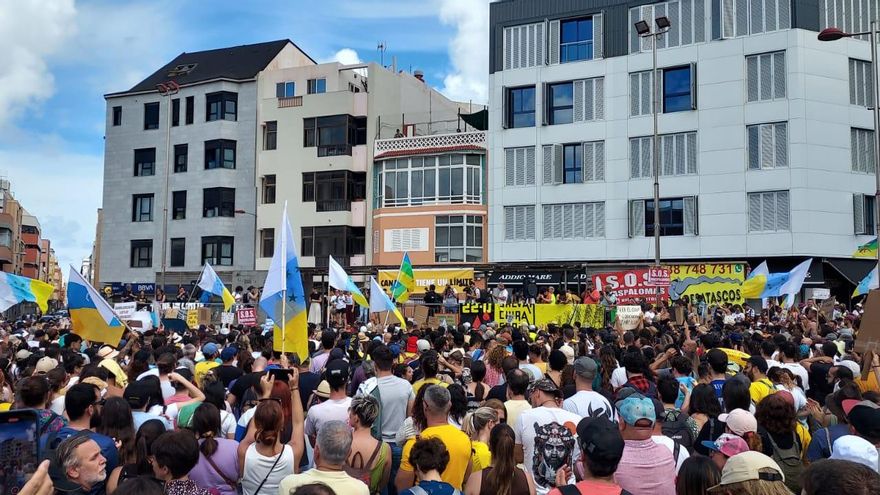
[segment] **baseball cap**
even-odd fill
[[[718,420],[725,423],[730,430],[736,435],[741,436],[748,432],[757,432],[757,422],[755,416],[748,411],[737,408],[728,413],[718,415]]]
[[[112,359],[118,356],[119,352],[111,346],[105,345],[100,348],[97,354],[99,358],[104,359]]]
[[[19,360],[23,360],[27,359],[34,354],[28,350],[24,349],[19,351],[16,354],[16,359]]]
[[[564,354],[568,363],[569,364],[573,364],[575,355],[574,356],[574,351],[571,347],[567,345],[562,345],[559,350]]]
[[[130,383],[124,390],[123,397],[129,404],[132,409],[141,409],[146,405],[150,391],[149,387],[144,381],[135,381]]]
[[[877,449],[868,441],[863,438],[856,435],[844,435],[834,441],[832,451],[830,458],[854,462],[864,465],[876,471],[879,462]]]
[[[329,398],[330,392],[330,385],[326,380],[322,380],[319,384],[314,393],[317,396],[325,399]]]
[[[419,339],[416,344],[418,352],[425,352],[431,349],[431,345],[427,340],[423,339]]]
[[[619,462],[622,456],[625,444],[617,425],[604,416],[586,417],[579,422],[576,430],[580,447],[584,454],[591,460],[605,464],[615,464]]]
[[[342,359],[335,359],[327,363],[325,370],[325,376],[328,383],[332,388],[337,388],[343,385],[348,380],[349,374],[349,363]]]
[[[560,398],[562,394],[557,385],[551,379],[545,378],[536,381],[532,384],[531,384],[527,393],[529,395],[537,390],[553,395]]]
[[[656,420],[656,413],[654,404],[651,399],[646,398],[640,394],[636,393],[630,395],[624,399],[617,402],[616,405],[620,416],[628,425],[633,426],[653,427]],[[637,425],[641,420],[646,420],[651,424]]]
[[[596,361],[589,357],[583,356],[576,359],[574,363],[574,373],[579,376],[587,380],[593,380],[597,374],[598,366]]]
[[[768,364],[766,360],[761,356],[754,355],[749,358],[746,362],[751,364],[758,369],[761,373],[766,374],[768,370]]]
[[[880,437],[880,406],[869,400],[864,400],[860,401],[852,399],[842,401],[842,407],[847,416],[848,421],[858,434],[865,437],[876,438]]]
[[[223,349],[220,356],[222,361],[228,361],[235,358],[238,352],[238,349],[234,347],[228,347]]]
[[[719,484],[709,488],[708,492],[718,492],[722,486],[751,480],[784,481],[784,475],[778,465],[774,460],[760,452],[754,451],[748,451],[733,456],[728,459],[722,471],[722,476]],[[772,470],[772,472],[760,472],[763,470]]]
[[[710,450],[720,452],[729,458],[733,456],[750,450],[746,442],[740,436],[726,433],[719,436],[714,442],[706,440],[701,442],[704,447]]]
[[[35,374],[43,374],[47,373],[58,366],[58,361],[48,356],[44,356],[38,360],[35,369]]]
[[[209,342],[203,346],[202,351],[203,354],[206,358],[214,356],[218,353],[218,345],[212,342]]]

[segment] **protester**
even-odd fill
[[[101,454],[100,446],[87,434],[81,433],[67,438],[59,444],[49,469],[53,484],[57,492],[79,495],[96,493],[101,494],[104,490],[104,485],[107,475],[106,460]]]
[[[408,464],[412,466],[417,476],[418,484],[399,493],[403,495],[450,495],[459,490],[449,483],[443,480],[441,473],[445,472],[450,461],[450,455],[444,443],[439,438],[425,438],[417,441],[414,445],[406,458]]]
[[[651,400],[635,392],[630,392],[627,396],[615,404],[620,419],[619,426],[625,445],[621,459],[614,477],[615,482],[622,488],[636,495],[645,494],[675,494],[676,459],[669,449],[651,440],[656,418],[655,406]]]
[[[301,474],[291,474],[281,480],[277,493],[281,495],[287,495],[295,488],[302,485],[318,482],[325,484],[337,493],[344,494],[367,495],[371,493],[368,486],[362,481],[349,476],[344,470],[352,445],[352,434],[347,424],[341,421],[331,420],[322,425],[317,437],[314,451],[315,459],[315,467]],[[265,493],[273,493],[271,489]],[[263,493],[258,491],[253,493]]]
[[[708,489],[720,483],[721,477],[721,470],[713,460],[700,455],[695,455],[687,459],[680,468],[676,480],[676,495],[702,495],[706,494]]]
[[[491,463],[480,471],[476,471],[469,477],[464,491],[465,495],[535,495],[535,488],[532,477],[516,465],[514,447],[515,449],[515,433],[509,425],[500,423],[491,429],[489,437],[489,449],[491,453]]]
[[[379,418],[381,407],[380,401],[371,395],[362,395],[354,398],[351,403],[348,422],[352,429],[352,443],[349,456],[344,467],[345,472],[354,478],[363,481],[368,487],[371,494],[376,494],[388,485],[392,468],[392,452],[388,444],[374,438],[371,431],[374,424]]]
[[[577,425],[578,445],[581,452],[581,458],[583,470],[580,479],[574,486],[580,495],[615,495],[622,493],[621,488],[614,479],[616,471],[622,458],[625,447],[625,442],[617,426],[605,416],[584,417]],[[565,469],[557,473],[557,487],[550,491],[548,495],[564,495],[569,492],[567,488],[573,485],[565,485],[566,481]]]
[[[880,483],[880,475],[876,470],[858,463],[841,460],[823,460],[810,464],[803,473],[803,495],[841,494],[852,495],[864,495],[875,494]]]
[[[199,487],[223,495],[236,495],[241,475],[239,468],[237,449],[239,445],[235,441],[222,436],[220,431],[221,425],[220,412],[213,403],[204,403],[199,406],[193,415],[191,426],[192,430],[199,442],[199,460],[188,475]]]
[[[792,495],[784,482],[785,477],[777,464],[770,457],[758,452],[749,451],[731,457],[724,467],[719,484],[709,488],[707,493],[725,495]]]

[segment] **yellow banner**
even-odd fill
[[[579,322],[582,327],[593,328],[604,328],[604,309],[601,305],[567,304],[520,304],[502,305],[489,303],[487,304],[464,304],[461,308],[461,320],[477,325],[494,321],[502,324],[506,323],[517,326],[522,324],[531,325],[542,328],[551,323],[561,325],[566,323],[571,324]]]
[[[428,287],[433,284],[437,293],[442,293],[448,283],[460,293],[467,287],[474,278],[474,271],[471,267],[462,269],[414,269],[415,285],[414,293],[421,294],[427,291]],[[387,290],[397,278],[398,274],[398,270],[380,270],[378,274],[378,281],[382,288]]]
[[[708,305],[727,303],[740,304],[745,302],[742,296],[741,286],[745,278],[745,265],[740,263],[707,263],[703,264],[673,265],[666,266],[670,271],[670,286],[669,293],[672,300],[677,300],[686,295],[692,303],[696,303],[696,296],[701,295]]]

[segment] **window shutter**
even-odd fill
[[[542,206],[543,216],[543,232],[542,234],[544,239],[552,239],[553,225],[553,209],[554,205],[548,205],[546,204]]]
[[[554,20],[550,21],[549,32],[549,65],[559,64],[560,54],[560,20]]]
[[[515,220],[515,207],[504,207],[505,221],[505,240],[514,240],[515,236],[515,228],[514,224]]]
[[[777,214],[776,193],[772,192],[762,193],[762,230],[767,231],[776,231],[776,218]]]
[[[692,33],[695,22],[693,16],[693,4],[692,0],[681,0],[680,3],[682,24],[681,35],[681,45],[688,45],[693,43],[693,38]],[[697,22],[704,22],[704,18],[699,18]]]
[[[630,200],[630,220],[629,237],[645,237],[645,200]]]
[[[562,184],[564,176],[563,165],[564,165],[563,158],[563,145],[559,144],[555,144],[553,147],[553,157],[552,161],[553,165],[553,184]]]
[[[630,138],[630,158],[631,178],[635,179],[641,177],[641,172],[640,159],[641,155],[640,146],[641,141],[640,138]]]
[[[596,181],[605,181],[605,176],[604,172],[605,168],[605,164],[604,141],[599,141],[594,143],[594,166],[595,170],[594,173]]]
[[[640,110],[641,92],[640,88],[641,74],[639,73],[630,73],[630,116],[636,116],[641,114]]]
[[[512,186],[516,185],[515,172],[516,165],[515,158],[516,150],[512,149],[505,149],[505,186]]]
[[[588,203],[572,204],[572,221],[573,225],[572,236],[574,238],[579,238],[592,237],[592,204]]]
[[[736,0],[735,4],[736,16],[736,21],[735,36],[741,36],[748,35],[749,31],[748,24],[749,24],[748,9],[748,0]],[[767,0],[769,5],[773,0]]]
[[[774,98],[784,98],[786,95],[786,83],[785,60],[785,53],[783,52],[772,54],[774,66],[773,70],[774,90]]]
[[[510,91],[508,88],[504,88],[503,94],[502,111],[502,128],[506,129],[510,128],[510,115],[512,111],[512,108],[510,108]]]
[[[787,149],[788,145],[787,136],[787,123],[779,123],[773,125],[775,132],[775,143],[776,147],[775,152],[775,167],[785,167],[788,165],[787,156]]]
[[[525,152],[524,173],[524,185],[535,185],[535,171],[536,167],[535,158],[535,147],[528,147]]]
[[[697,235],[698,231],[697,224],[698,224],[697,205],[697,197],[695,196],[683,197],[684,209],[684,233],[687,235]]]
[[[696,111],[697,107],[697,68],[696,63],[690,63],[690,89],[691,109]]]
[[[759,78],[760,100],[767,100],[772,99],[773,95],[772,76],[772,67],[773,63],[771,54],[766,54],[759,56],[759,68],[760,76]]]
[[[875,171],[876,161],[874,143],[874,131],[866,130],[868,131],[863,131],[863,141],[867,159],[866,162],[866,172],[873,174]]]
[[[789,29],[791,26],[791,12],[789,0],[777,0],[775,2],[778,6],[778,16],[776,29]],[[863,10],[862,18],[867,18],[867,12]]]
[[[582,171],[583,182],[590,182],[595,181],[594,145],[594,143],[583,143],[582,146],[582,166],[583,170]]]
[[[650,114],[654,98],[653,91],[653,73],[650,71],[641,72],[641,85],[640,89],[641,107],[641,114]]]
[[[605,238],[605,206],[604,202],[598,202],[593,204],[594,215],[595,223],[595,228],[593,237]]]
[[[543,145],[543,158],[542,162],[543,170],[543,184],[546,185],[554,184],[553,153],[553,145]]]
[[[540,86],[541,88],[541,104],[540,113],[541,117],[542,125],[545,126],[549,124],[549,111],[550,107],[549,100],[549,85],[545,83]],[[538,110],[536,107],[536,113]]]
[[[747,58],[747,85],[748,101],[751,102],[758,101],[759,97],[758,87],[759,83],[758,74],[758,56],[751,56]]]
[[[603,38],[604,34],[603,15],[604,14],[598,13],[593,15],[592,19],[593,23],[593,58],[596,59],[604,58],[604,49]]]
[[[536,29],[535,42],[535,50],[536,66],[546,65],[545,44],[545,23],[542,22],[535,25]]]
[[[668,43],[669,46],[675,46],[671,41],[671,35],[674,24],[670,15],[667,15],[666,8],[668,4],[666,3],[658,3],[653,5],[654,9],[654,13],[652,17],[647,20],[652,29],[656,29],[652,20],[662,16],[668,17],[670,20],[670,28],[665,35],[653,38],[657,44],[657,48],[660,49],[666,48]]]
[[[535,24],[524,27],[524,32],[526,35],[526,48],[527,60],[526,67],[534,67],[536,64],[536,49],[535,44],[536,26]]]
[[[604,77],[594,78],[594,88],[595,92],[593,101],[595,106],[595,119],[600,120],[604,119]]]
[[[687,164],[687,174],[696,174],[698,165],[697,164],[698,153],[697,148],[697,134],[693,132],[686,134],[687,158],[686,156]]]
[[[747,126],[748,146],[748,169],[757,170],[761,168],[760,128],[761,127],[757,125]]]
[[[563,205],[559,205],[559,209],[562,210],[563,221],[562,226],[562,238],[566,239],[570,239],[574,237],[574,225],[573,227],[574,212],[577,207],[579,212],[582,205],[567,204]]]
[[[586,112],[587,110],[585,104],[585,94],[584,92],[585,86],[589,86],[589,81],[579,80],[573,82],[573,122],[582,122],[585,120],[591,120]]]
[[[735,9],[734,0],[721,0],[721,37],[724,39],[735,37]]]
[[[641,10],[640,7],[634,7],[629,10],[629,20],[628,29],[630,34],[629,45],[629,53],[631,54],[639,52],[641,47],[641,41],[636,30],[635,30],[634,26],[640,19],[640,14]]]
[[[645,20],[651,27],[654,23],[655,18],[653,5],[643,5],[641,8],[641,15],[640,20]],[[657,38],[650,36],[640,37],[640,41],[641,51],[650,51],[652,48],[652,43]],[[630,29],[636,29],[631,24]]]
[[[583,112],[585,120],[590,121],[595,120],[599,117],[596,114],[596,108],[595,87],[597,79],[589,79],[584,81],[584,96],[583,100],[584,108]]]
[[[851,129],[851,163],[853,171],[860,171],[860,159],[858,143],[859,143],[859,137],[857,129]]]
[[[660,141],[661,175],[668,176],[676,175],[676,162],[674,154],[675,140],[675,135],[666,135],[662,136],[659,136]]]
[[[653,159],[654,154],[653,137],[650,136],[641,138],[641,177],[653,177],[653,170],[654,166]]]
[[[749,203],[749,232],[757,232],[762,231],[762,193],[751,193],[748,195]]]
[[[853,194],[853,210],[854,232],[855,235],[862,235],[866,233],[865,224],[865,195],[861,194]]]
[[[525,176],[526,160],[527,148],[520,148],[516,150],[515,157],[514,185],[521,186],[525,185]]]
[[[525,230],[524,239],[529,240],[533,240],[536,238],[535,231],[535,206],[527,206],[523,207],[525,211]]]
[[[849,81],[850,103],[851,105],[860,104],[861,100],[859,97],[862,94],[864,86],[856,83],[859,73],[856,59],[849,59]],[[860,77],[858,82],[861,82]]]
[[[772,168],[774,159],[773,134],[773,129],[771,125],[764,124],[760,126],[761,142],[761,168]]]
[[[528,26],[519,26],[517,29],[517,34],[518,46],[517,50],[519,57],[518,67],[523,68],[528,67]]]
[[[776,207],[777,211],[776,222],[776,231],[786,231],[790,230],[790,216],[789,191],[780,191],[776,193]]]
[[[513,68],[513,49],[512,28],[505,28],[503,32],[504,54],[504,69],[508,70]]]

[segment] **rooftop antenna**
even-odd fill
[[[384,67],[384,55],[387,47],[385,41],[379,41],[377,45],[377,51],[379,52],[380,56],[380,62],[383,67]]]

